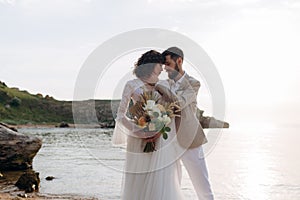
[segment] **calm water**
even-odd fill
[[[251,128],[232,128],[222,131],[221,135],[213,131],[209,133],[210,141],[218,140],[217,145],[206,145],[205,150],[207,155],[206,159],[209,171],[212,186],[216,200],[227,200],[247,199],[264,200],[268,199],[279,200],[300,200],[300,150],[299,146],[300,136],[297,126],[279,129],[272,126],[262,126],[258,125]],[[43,146],[34,160],[34,169],[40,172],[41,182],[40,192],[44,193],[65,194],[77,194],[97,197],[101,199],[119,199],[122,176],[122,170],[124,161],[124,151],[120,148],[112,147],[110,142],[112,130],[96,129],[19,129],[22,133],[35,135],[43,139]],[[187,199],[196,199],[196,197],[186,171],[184,169],[182,185],[182,189]],[[53,176],[57,178],[52,181],[45,181],[45,176]]]

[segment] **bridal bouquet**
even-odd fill
[[[181,116],[177,113],[180,112],[180,107],[174,102],[170,102],[158,103],[160,97],[157,93],[150,91],[144,91],[140,96],[140,101],[136,102],[129,110],[129,112],[135,124],[142,128],[145,132],[149,132],[152,136],[160,133],[165,141],[168,137],[167,132],[171,132],[171,128],[167,126],[171,122],[171,118],[177,116]],[[155,141],[150,141],[152,142],[147,142],[144,148],[143,152],[151,152],[155,151]]]

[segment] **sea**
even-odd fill
[[[287,124],[283,126],[276,124],[271,124],[260,123],[242,126],[232,126],[228,129],[205,129],[209,142],[203,147],[211,185],[216,200],[300,200],[300,194],[300,124]],[[28,135],[32,135],[42,138],[43,146],[33,160],[33,169],[40,173],[41,182],[40,187],[40,192],[46,194],[67,194],[91,197],[103,200],[115,200],[120,199],[120,195],[125,157],[124,148],[112,146],[111,141],[113,129],[87,128],[23,128],[18,131]],[[186,198],[192,200],[197,199],[193,186],[185,169],[182,164],[183,173],[182,180],[182,190]],[[48,176],[56,177],[51,181],[44,180]]]

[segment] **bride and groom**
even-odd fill
[[[126,200],[180,200],[185,199],[181,190],[181,160],[187,171],[199,199],[214,199],[208,178],[208,173],[201,145],[207,142],[202,128],[196,117],[197,101],[197,95],[201,83],[186,73],[182,67],[184,56],[182,50],[176,47],[170,47],[161,54],[153,49],[145,53],[138,59],[133,72],[137,78],[127,82],[124,88],[121,101],[118,109],[116,121],[113,137],[113,145],[126,144],[126,151],[125,172],[122,187],[122,192],[121,199]],[[176,101],[180,107],[180,117],[174,117],[168,125],[171,131],[168,134],[168,139],[163,139],[160,132],[154,133],[150,135],[142,128],[136,125],[128,116],[128,108],[131,101],[134,104],[140,101],[141,95],[146,91],[152,91],[162,102],[172,102]],[[146,153],[143,151],[145,144],[150,141],[155,143],[155,151]],[[160,81],[158,77],[163,70],[162,65],[170,79]]]

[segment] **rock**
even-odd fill
[[[50,181],[54,179],[56,177],[52,176],[47,176],[45,179],[48,181]]]
[[[12,130],[0,124],[0,170],[22,170],[27,169],[32,167],[32,161],[34,157],[42,146],[42,140],[34,136],[30,136],[19,133]]]
[[[16,132],[18,132],[18,130],[16,128],[12,127],[5,123],[1,122],[0,121],[0,125],[5,126],[5,127],[10,129]]]
[[[28,197],[27,194],[19,194],[16,196],[23,198],[27,198]]]
[[[64,122],[62,122],[56,127],[62,128],[66,128],[70,127],[68,123]]]
[[[200,123],[203,128],[229,128],[229,123],[221,121],[222,120],[218,120],[213,117],[203,117],[200,119]]]
[[[6,85],[5,82],[0,81],[0,85],[6,87],[8,86]]]
[[[197,114],[196,114],[203,129],[204,127],[204,129],[211,128],[229,128],[229,123],[227,122],[223,122],[225,121],[218,120],[213,117],[203,116],[204,111],[199,109],[198,107],[197,109]]]
[[[55,99],[51,96],[47,95],[46,94],[45,99],[49,100],[53,100]]]
[[[39,93],[38,93],[35,95],[39,98],[43,98],[43,95]]]
[[[15,185],[20,189],[25,190],[26,193],[29,193],[34,191],[38,191],[39,186],[40,182],[39,173],[37,172],[32,171],[28,171],[21,175],[19,179],[18,180]]]
[[[114,120],[110,121],[112,122],[100,122],[99,124],[101,129],[102,128],[114,128],[115,126]]]

